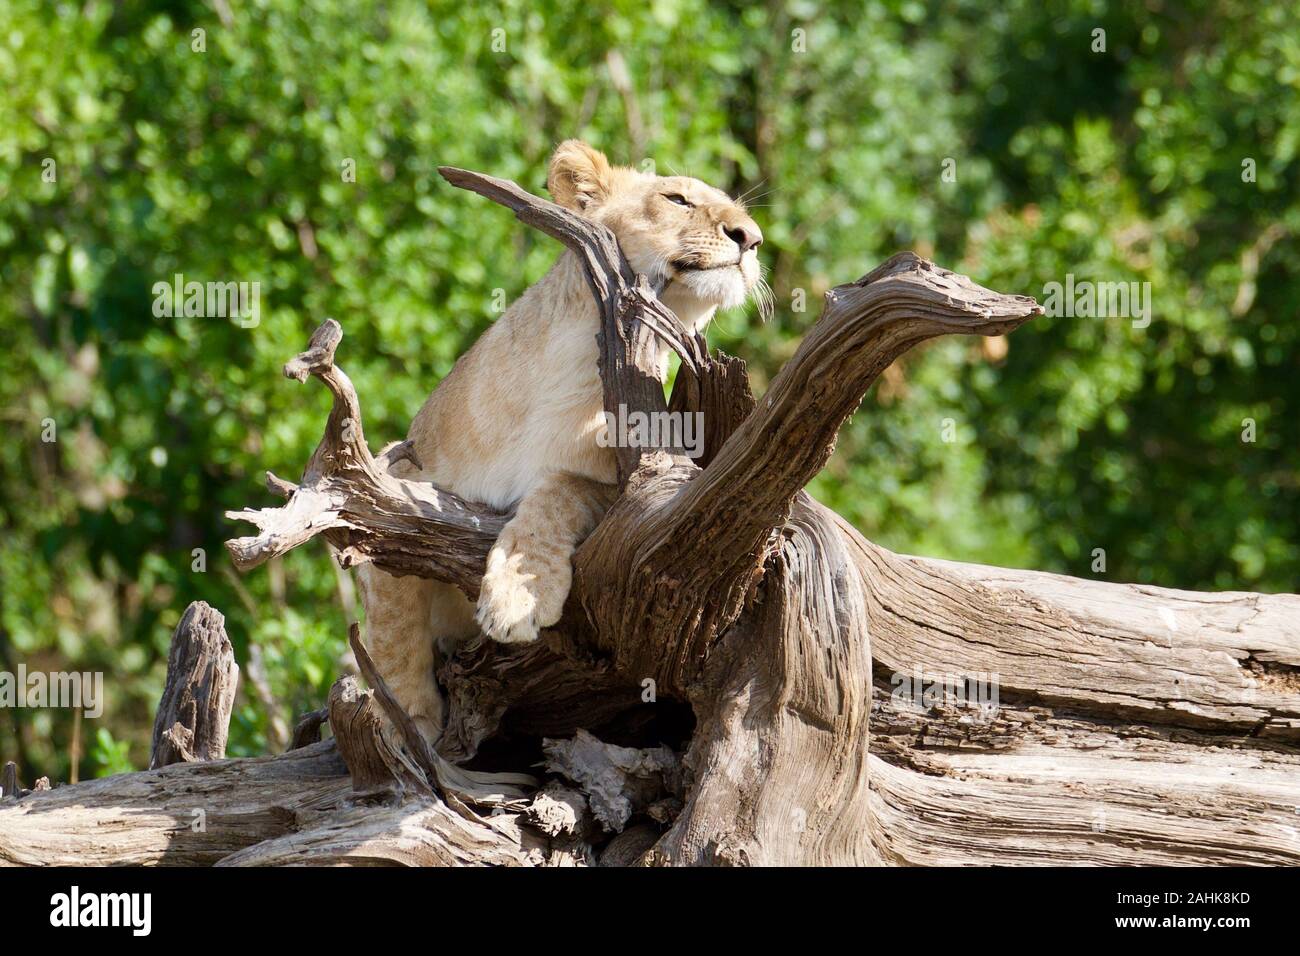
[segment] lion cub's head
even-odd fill
[[[556,202],[606,226],[614,233],[633,268],[655,281],[667,281],[661,297],[686,322],[707,321],[715,307],[729,308],[740,305],[762,282],[756,250],[762,241],[762,232],[737,201],[699,180],[683,176],[662,177],[611,165],[603,154],[580,140],[569,140],[560,145],[551,159],[547,186]]]

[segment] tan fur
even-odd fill
[[[396,695],[432,741],[441,734],[444,707],[434,678],[435,644],[444,651],[479,632],[501,642],[527,642],[558,621],[571,584],[571,552],[598,522],[614,496],[615,452],[596,443],[605,420],[596,349],[599,315],[576,258],[566,251],[551,270],[504,313],[460,360],[424,404],[408,432],[425,471],[416,474],[409,464],[402,476],[429,480],[460,495],[515,512],[490,553],[477,607],[450,585],[413,577],[397,578],[367,566],[360,573],[371,654]],[[762,233],[740,206],[720,191],[688,177],[660,177],[610,165],[602,153],[572,139],[560,145],[551,161],[547,187],[557,202],[610,227],[635,270],[668,282],[662,298],[686,323],[702,329],[717,308],[740,305],[761,279],[755,250]]]

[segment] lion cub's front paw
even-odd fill
[[[540,629],[556,623],[560,618],[570,582],[568,574],[556,574],[554,569],[540,567],[525,554],[499,542],[490,552],[477,605],[476,619],[483,632],[489,637],[501,643],[527,643],[537,639]]]

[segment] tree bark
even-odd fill
[[[0,862],[59,862],[91,833],[122,826],[123,838],[98,852],[97,862],[524,864],[1300,863],[1300,598],[1291,595],[1201,594],[908,557],[875,546],[801,490],[830,457],[838,430],[882,370],[913,345],[943,333],[1003,335],[1042,311],[1030,298],[997,294],[906,252],[827,295],[823,314],[759,402],[750,393],[742,362],[709,352],[633,273],[609,231],[493,177],[445,168],[446,179],[501,203],[578,254],[602,315],[599,354],[607,410],[704,412],[706,453],[694,462],[678,448],[618,448],[620,498],[575,556],[574,586],[562,621],[533,645],[466,644],[439,668],[448,699],[447,729],[436,753],[423,746],[351,634],[369,692],[347,679],[336,685],[326,709],[334,738],[273,758],[173,767],[26,796],[0,809]],[[508,516],[387,471],[410,445],[373,457],[362,434],[360,400],[335,360],[343,329],[328,320],[284,370],[291,379],[320,378],[335,398],[324,436],[298,485],[267,475],[285,506],[231,514],[257,524],[260,534],[228,542],[234,562],[245,570],[320,534],[346,565],[369,559],[391,573],[433,576],[475,595],[487,552]],[[683,366],[668,401],[652,371],[658,338],[677,350]],[[214,811],[201,838],[179,825],[198,788]],[[541,763],[545,784],[518,774]]]
[[[234,703],[238,674],[233,648],[226,634],[224,616],[202,600],[188,606],[173,634],[169,655],[166,683],[155,719],[150,766],[155,769],[175,763],[219,759],[225,756],[229,722]]]

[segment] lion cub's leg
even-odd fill
[[[357,569],[367,616],[366,643],[379,672],[401,705],[411,716],[424,736],[433,745],[441,735],[445,718],[443,700],[435,679],[435,644],[448,645],[477,633],[472,604],[455,586],[420,578],[391,576],[369,564]]]
[[[540,629],[558,622],[572,582],[571,556],[576,546],[592,531],[616,496],[616,487],[572,474],[554,473],[546,477],[520,500],[514,517],[501,532],[489,555],[477,607],[477,622],[486,635],[505,644],[535,641]]]

